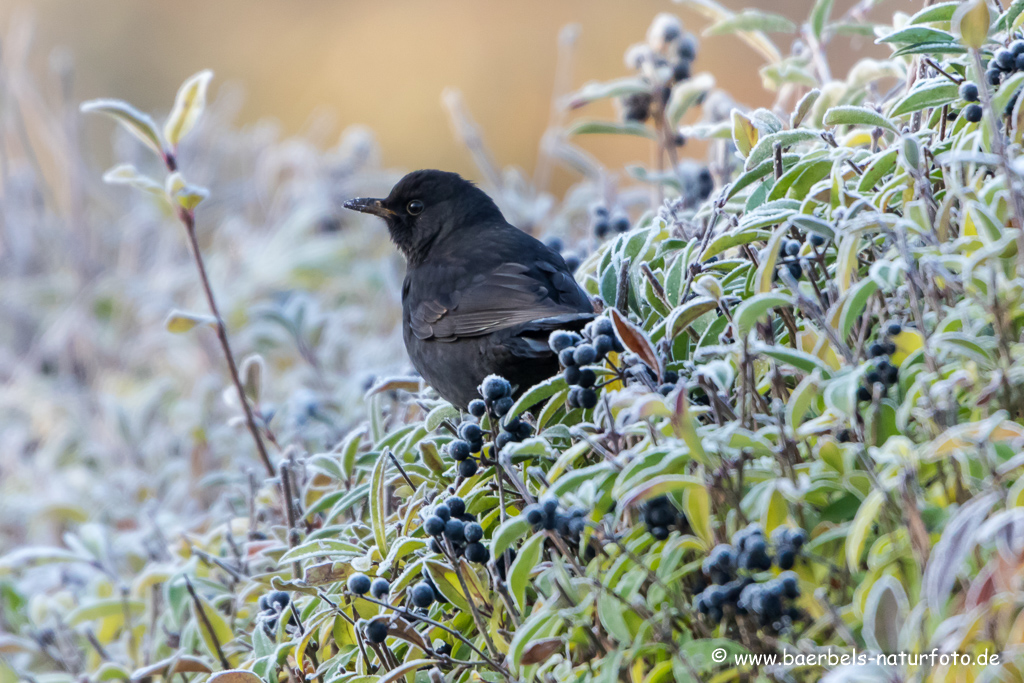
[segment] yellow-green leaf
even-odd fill
[[[188,78],[182,85],[177,94],[174,107],[165,124],[164,131],[165,137],[171,146],[175,148],[194,126],[205,106],[207,88],[213,75],[212,71],[204,70]]]
[[[958,37],[965,46],[975,49],[979,49],[986,43],[991,20],[987,0],[972,0],[964,3],[954,11],[951,21],[951,28],[954,35]]]

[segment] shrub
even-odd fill
[[[490,378],[471,414],[462,414],[409,380],[383,382],[368,395],[368,422],[317,452],[276,452],[267,478],[224,526],[202,525],[149,561],[109,563],[106,546],[69,540],[68,548],[14,551],[0,565],[10,573],[41,562],[81,562],[95,570],[82,588],[61,596],[54,627],[24,581],[6,582],[4,619],[36,640],[16,643],[12,666],[52,667],[59,642],[96,678],[205,673],[235,666],[266,680],[310,676],[325,681],[398,680],[725,680],[742,676],[808,680],[854,673],[854,667],[742,663],[734,655],[950,651],[1015,659],[1020,620],[1024,377],[1020,363],[1024,222],[1018,153],[1024,128],[1016,57],[1024,2],[997,14],[978,1],[931,5],[884,28],[831,17],[831,2],[817,3],[792,54],[782,57],[763,31],[794,31],[780,16],[699,4],[715,21],[706,34],[734,33],[764,56],[763,79],[780,96],[776,110],[714,112],[722,97],[709,74],[690,74],[697,42],[668,14],[656,18],[645,42],[627,51],[631,77],[586,86],[566,99],[570,109],[611,97],[620,100],[621,121],[573,121],[553,139],[554,156],[593,176],[571,193],[552,222],[585,217],[597,241],[576,275],[604,310],[583,336],[551,335],[565,369],[498,411],[502,378]],[[649,187],[653,208],[620,229],[627,207],[598,203],[600,171],[571,144],[573,136],[612,133],[651,139],[661,168],[629,168],[630,176]],[[875,36],[894,51],[886,61],[863,60],[843,82],[830,78],[825,46],[843,32]],[[144,136],[173,171],[168,186],[182,213],[198,210],[166,143],[140,113],[106,104]],[[980,677],[989,661],[901,661],[888,673],[906,679]],[[678,144],[699,137],[712,142],[710,171],[677,161]],[[510,213],[528,214],[533,192],[494,188]],[[241,381],[238,391],[260,416],[259,399]],[[680,127],[690,110],[702,106],[706,120]],[[253,443],[273,434],[256,420]]]

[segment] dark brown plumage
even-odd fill
[[[558,253],[508,223],[488,195],[456,174],[424,169],[404,176],[385,199],[352,199],[345,207],[383,217],[387,223],[391,238],[407,258],[407,272],[403,287],[403,330],[406,347],[414,367],[443,398],[464,409],[477,396],[477,386],[489,373],[503,376],[517,388],[517,393],[558,372],[558,363],[546,340],[554,329],[579,329],[593,317],[593,306]]]

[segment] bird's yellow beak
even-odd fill
[[[384,206],[383,200],[375,198],[354,198],[343,203],[345,208],[386,218],[395,214],[392,210]]]

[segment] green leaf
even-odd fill
[[[810,23],[812,32],[817,39],[821,40],[823,36],[826,24],[831,14],[833,4],[833,0],[816,0],[810,16]]]
[[[950,21],[957,7],[961,6],[961,0],[935,4],[918,11],[909,19],[908,24],[913,25],[928,23],[941,23]]]
[[[567,388],[568,386],[565,380],[560,374],[534,386],[522,394],[503,419],[506,423],[520,415],[533,406]]]
[[[737,325],[739,339],[745,339],[754,327],[758,320],[766,315],[774,307],[792,305],[792,299],[788,295],[770,292],[758,294],[743,302],[735,311],[733,317]]]
[[[387,556],[388,550],[385,527],[386,519],[386,512],[385,507],[387,497],[385,487],[386,479],[384,475],[388,460],[387,453],[381,453],[377,458],[371,475],[369,505],[370,509],[371,525],[378,550],[381,556]]]
[[[924,54],[934,56],[944,54],[962,54],[966,52],[966,48],[956,43],[940,42],[911,44],[894,51],[891,56],[895,58],[900,56],[916,54]]]
[[[821,90],[814,88],[805,93],[798,103],[793,113],[790,118],[790,127],[794,129],[800,125],[806,116],[811,110],[821,95]]]
[[[209,70],[204,70],[188,78],[179,89],[174,106],[165,124],[164,131],[165,138],[175,150],[179,143],[192,129],[205,108],[206,94],[209,83],[213,76],[213,72]]]
[[[637,136],[655,140],[655,134],[653,130],[642,123],[634,122],[615,122],[591,120],[580,120],[570,125],[566,132],[567,136],[594,134],[612,134]]]
[[[639,77],[633,76],[606,82],[595,82],[584,85],[581,89],[567,97],[568,108],[575,109],[598,100],[640,93],[649,93],[651,89],[651,84]]]
[[[762,162],[772,158],[775,144],[779,144],[783,149],[802,142],[821,141],[820,131],[804,129],[796,129],[792,130],[785,130],[762,137],[752,149],[745,163],[745,169],[749,171]]]
[[[690,488],[703,488],[703,483],[697,478],[687,475],[679,475],[673,474],[658,476],[637,485],[622,495],[619,499],[617,509],[622,510],[626,509],[633,505],[659,496],[677,492],[681,493]]]
[[[114,118],[131,133],[159,155],[163,156],[163,145],[153,121],[149,116],[139,111],[126,102],[113,99],[98,99],[83,103],[80,107],[80,111],[88,113],[94,112],[105,114]]]
[[[424,426],[428,432],[432,432],[439,428],[445,420],[459,421],[460,417],[460,411],[455,407],[448,403],[442,403],[429,412],[424,422]]]
[[[776,229],[762,253],[762,257],[755,276],[755,292],[764,294],[771,291],[779,252],[783,239],[788,232],[788,226],[782,225]]]
[[[714,299],[706,297],[698,297],[691,300],[671,312],[666,321],[666,335],[667,339],[673,339],[681,333],[702,315],[717,308],[718,304]]]
[[[525,600],[525,595],[531,573],[539,560],[546,536],[545,532],[541,531],[536,533],[524,543],[512,564],[509,576],[509,585],[510,591],[520,611],[524,611],[526,607]]]
[[[846,105],[834,107],[828,110],[824,117],[824,124],[829,126],[850,125],[861,125],[884,128],[894,132],[898,132],[897,126],[885,116],[871,109],[864,107]]]
[[[872,490],[862,502],[851,525],[846,538],[845,546],[847,563],[851,572],[859,572],[859,566],[867,538],[877,517],[885,498],[884,494],[878,490]]]
[[[710,548],[714,543],[714,537],[711,522],[711,512],[710,497],[706,488],[692,487],[683,489],[683,507],[688,522],[698,537]]]
[[[893,32],[877,40],[876,43],[880,44],[885,43],[912,43],[916,44],[925,43],[931,43],[952,42],[956,39],[952,34],[942,30],[925,26],[908,26],[904,28]]]
[[[197,595],[196,598],[206,617],[206,621],[199,617],[195,599],[190,604],[194,622],[199,630],[202,639],[208,653],[214,657],[218,656],[217,644],[223,650],[234,638],[231,627],[227,620],[211,603],[201,596]]]
[[[785,33],[793,33],[796,29],[796,25],[784,16],[754,9],[745,9],[737,13],[717,21],[703,31],[703,35],[708,36],[726,35],[742,31],[755,31]]]
[[[501,554],[507,549],[517,540],[526,534],[532,528],[524,515],[520,515],[506,519],[495,531],[492,536],[491,548],[492,554],[496,557]]]
[[[862,313],[871,297],[879,288],[878,283],[872,279],[868,278],[856,284],[846,293],[840,318],[839,325],[840,335],[844,340],[849,337],[855,322]]]
[[[922,110],[926,108],[943,106],[958,99],[958,90],[957,85],[945,79],[933,79],[917,84],[913,90],[897,102],[889,112],[889,116],[894,117]]]

